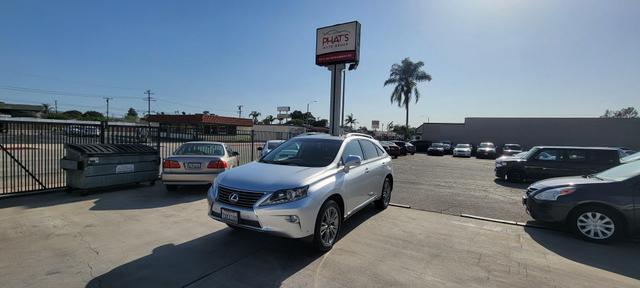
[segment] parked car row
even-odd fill
[[[394,158],[396,158],[399,156],[405,156],[409,154],[414,155],[416,152],[416,147],[412,144],[408,142],[403,141],[399,141],[380,141],[379,142],[386,152],[388,154]]]

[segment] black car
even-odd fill
[[[519,182],[527,180],[545,179],[555,177],[586,175],[600,172],[620,164],[620,158],[619,149],[615,148],[585,147],[553,146],[536,146],[526,153],[516,157],[503,157],[496,159],[495,166],[495,176],[502,179],[506,177],[508,181]]]
[[[528,187],[522,201],[531,217],[539,221],[566,224],[568,228],[581,238],[596,242],[606,242],[624,234],[632,235],[640,235],[640,161],[635,161],[617,166],[599,173],[585,176],[555,178],[537,182]]]
[[[400,147],[400,153],[404,156],[406,156],[408,154],[414,155],[416,151],[416,149],[414,145],[410,143],[403,141],[393,141],[393,143]]]
[[[427,153],[428,155],[443,156],[445,153],[445,149],[443,144],[441,143],[432,143],[430,147],[427,149]]]
[[[477,158],[487,158],[494,159],[497,157],[496,146],[491,142],[483,142],[478,145],[478,146],[475,152],[476,159]]]

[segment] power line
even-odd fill
[[[109,118],[109,104],[110,100],[114,99],[110,97],[103,97],[106,101],[106,118],[108,122]]]
[[[102,98],[106,96],[102,95],[83,93],[73,92],[52,90],[42,89],[8,85],[0,85],[0,89],[17,92],[30,93],[44,94],[62,96],[80,97],[89,98]],[[122,99],[137,99],[137,97],[129,96],[120,96],[106,95],[108,97]]]

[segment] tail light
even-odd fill
[[[163,163],[163,168],[167,169],[174,169],[181,168],[180,164],[178,161],[170,160],[164,160]]]
[[[217,160],[213,161],[210,161],[207,166],[207,168],[212,169],[224,169],[228,168],[228,164],[226,161],[222,160]]]

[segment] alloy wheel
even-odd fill
[[[390,184],[388,180],[385,180],[383,187],[382,198],[384,205],[388,205],[390,201],[391,192],[391,188]]]
[[[586,212],[579,215],[576,221],[577,229],[585,236],[592,239],[601,240],[610,238],[615,232],[615,224],[611,218],[606,215],[602,213],[596,212]]]
[[[320,225],[320,238],[325,246],[332,246],[336,238],[340,223],[339,213],[335,207],[329,206],[325,211],[322,217]]]

